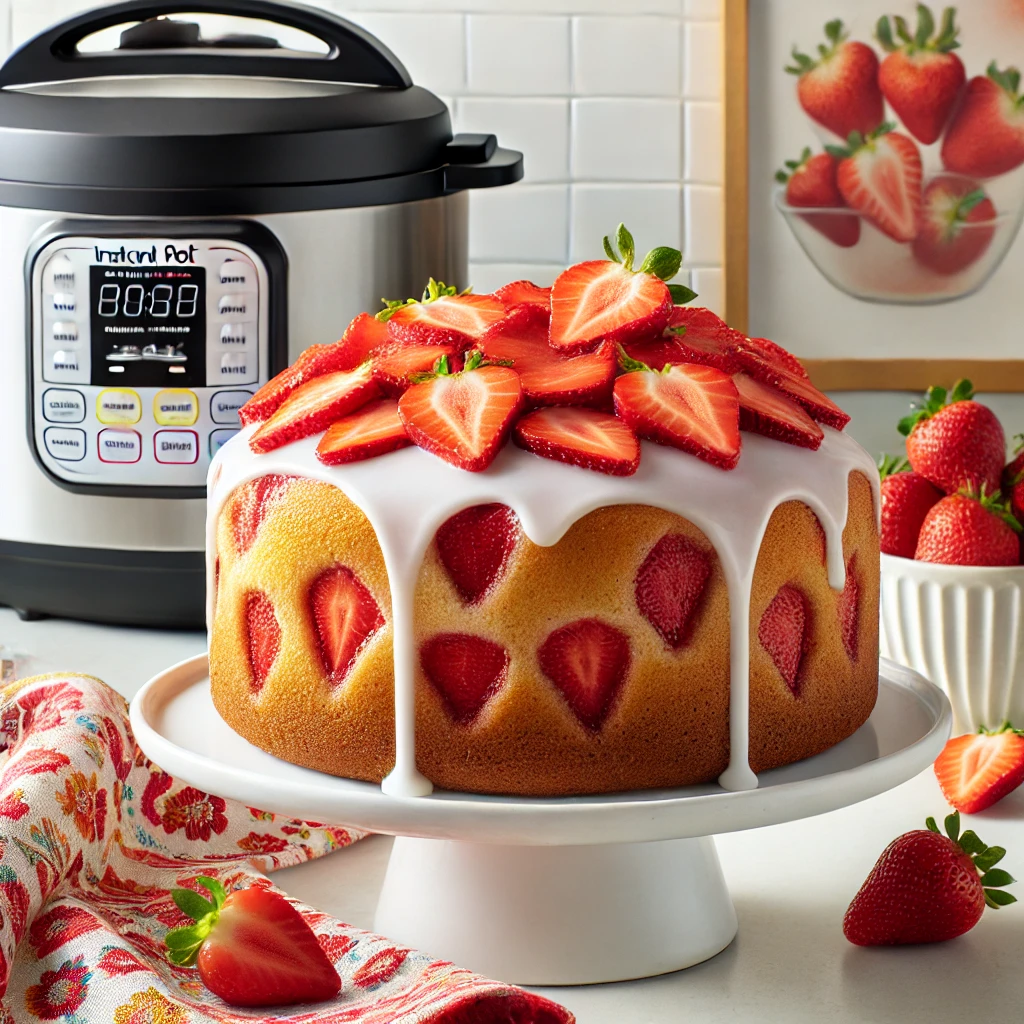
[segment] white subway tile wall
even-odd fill
[[[569,260],[601,257],[601,237],[623,220],[633,231],[640,251],[661,244],[680,246],[701,302],[722,311],[722,211],[721,0],[319,0],[322,5],[351,18],[384,41],[408,67],[415,81],[437,93],[450,106],[455,130],[495,132],[502,144],[525,152],[526,177],[520,185],[471,195],[470,234],[471,280],[478,291],[488,291],[507,280],[526,277],[547,285]],[[96,4],[96,0],[0,0],[0,54],[57,20]]]

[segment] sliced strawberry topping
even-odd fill
[[[738,343],[741,347],[751,349],[766,362],[773,364],[788,372],[801,377],[807,377],[806,370],[798,358],[781,346],[767,338],[752,338],[740,336]]]
[[[806,377],[793,374],[778,366],[768,362],[750,350],[739,348],[734,351],[745,371],[756,380],[773,386],[802,407],[816,420],[839,430],[844,429],[850,419],[848,415],[810,382]]]
[[[448,355],[449,365],[453,372],[461,368],[461,359],[455,346],[447,344],[406,344],[393,342],[376,351],[373,358],[373,376],[384,393],[398,398],[412,384],[411,375],[431,372],[441,355]]]
[[[467,725],[473,722],[489,699],[499,690],[505,679],[509,662],[508,654],[500,645],[482,637],[465,634],[447,633],[434,636],[423,645],[420,652],[421,665],[427,677],[438,693],[448,713],[457,724]]]
[[[627,636],[615,627],[596,619],[585,619],[571,623],[556,630],[548,636],[538,651],[538,661],[543,672],[559,690],[578,719],[589,730],[598,731],[604,723],[625,680],[630,664],[630,646]]]
[[[368,359],[374,351],[388,342],[388,331],[387,324],[368,313],[362,312],[353,319],[337,345],[343,354],[342,364],[337,368],[344,369],[355,369]]]
[[[843,645],[850,660],[856,662],[859,644],[859,588],[856,570],[856,554],[847,561],[845,585],[838,602],[838,612],[840,628]]]
[[[730,376],[712,367],[693,364],[675,364],[660,372],[655,372],[645,365],[626,360],[627,372],[616,380],[614,387],[615,412],[632,427],[639,436],[681,449],[723,469],[734,469],[740,456],[739,403],[737,389]]]
[[[668,364],[703,361],[690,358],[681,346],[677,337],[669,334],[659,334],[652,337],[624,342],[622,347],[630,358],[643,363],[658,371]]]
[[[806,639],[808,620],[808,610],[805,596],[793,585],[786,585],[781,588],[763,613],[758,631],[758,637],[761,644],[768,653],[793,696],[799,696],[800,668],[806,649]]]
[[[349,355],[340,341],[329,345],[314,344],[302,352],[293,364],[282,371],[264,385],[239,411],[239,418],[243,425],[266,421],[301,384],[317,377],[349,368]]]
[[[791,444],[816,450],[825,436],[820,428],[803,408],[771,386],[756,380],[744,373],[737,373],[732,377],[740,397],[740,429]]]
[[[296,478],[270,474],[248,482],[239,487],[232,502],[231,523],[236,550],[240,554],[246,553],[255,541],[258,531],[273,505],[282,499],[287,488]]]
[[[376,600],[355,573],[347,567],[339,565],[327,570],[319,575],[312,585],[310,595],[312,612],[322,661],[332,686],[337,686],[345,680],[363,647],[386,624]]]
[[[281,630],[271,601],[263,591],[253,591],[246,596],[245,613],[246,642],[250,671],[250,685],[253,693],[259,693],[265,683],[280,649]]]
[[[537,410],[523,417],[515,427],[514,438],[517,445],[540,456],[612,475],[627,476],[636,472],[640,458],[640,447],[637,437],[628,425],[613,415],[591,409],[567,407],[554,407]]]
[[[360,408],[369,401],[380,396],[380,391],[372,376],[371,364],[367,361],[355,370],[341,371],[315,378],[300,386],[252,436],[249,441],[251,449],[258,454],[266,453],[286,444],[323,431],[337,419]]]
[[[399,416],[397,400],[390,398],[373,401],[356,412],[343,417],[332,424],[319,442],[316,452],[317,458],[326,465],[336,465],[369,459],[408,446],[412,443]]]
[[[447,361],[443,359],[440,373],[428,380],[410,387],[399,399],[399,412],[410,438],[419,446],[458,467],[470,471],[481,471],[491,464],[506,438],[512,422],[522,403],[522,389],[518,374],[506,367],[480,364],[480,353],[473,353],[467,361],[466,369],[456,374],[447,373]]]
[[[422,301],[413,301],[394,307],[387,322],[389,334],[393,340],[411,344],[450,344],[461,351],[477,343],[487,329],[505,315],[507,309],[497,297],[488,295],[456,294],[454,289],[431,279]]]
[[[435,538],[439,557],[454,585],[466,602],[472,604],[485,597],[504,574],[519,536],[519,524],[517,516],[508,506],[501,504],[484,504],[465,509],[449,518],[438,530]]]
[[[511,307],[526,303],[536,304],[548,308],[552,288],[542,288],[527,280],[519,280],[505,285],[494,292],[495,297],[507,307]]]
[[[640,611],[670,649],[677,650],[686,646],[692,637],[694,622],[711,573],[711,560],[707,553],[686,536],[679,534],[665,534],[652,549],[638,570],[634,585],[635,598]]]
[[[1000,729],[993,731],[982,729],[979,733],[963,735],[949,740],[933,765],[942,792],[952,806],[965,813],[977,813],[993,805],[1024,782],[1024,734],[1016,730],[1007,721]]]

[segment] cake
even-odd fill
[[[243,413],[244,428],[217,454],[210,471],[208,544],[211,689],[217,712],[243,738],[286,761],[415,796],[437,788],[540,798],[714,783],[737,789],[756,785],[756,774],[821,752],[852,734],[868,719],[878,694],[878,476],[870,456],[842,430],[848,418],[810,382],[796,358],[767,339],[746,338],[663,282],[679,269],[655,250],[637,271],[610,246],[609,259],[570,267],[549,290],[519,281],[489,296],[466,295],[431,282],[423,298],[357,317],[339,342],[312,348],[256,395]]]

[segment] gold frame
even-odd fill
[[[749,197],[748,0],[724,0],[723,42],[725,143],[724,232],[725,247],[724,284],[726,318],[735,329],[746,331],[749,320],[748,276],[749,264]],[[979,392],[1024,393],[1024,361],[1013,360],[887,359],[818,359],[804,361],[812,380],[822,389],[834,391],[855,390],[922,391],[932,384],[951,384],[959,377],[968,377]]]

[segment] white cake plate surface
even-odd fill
[[[868,721],[855,734],[822,755],[760,775],[758,790],[728,793],[716,784],[575,798],[492,797],[437,790],[426,798],[385,796],[378,785],[341,779],[284,762],[247,743],[222,721],[211,701],[206,655],[175,665],[148,681],[132,703],[131,720],[139,746],[158,766],[203,790],[290,816],[397,835],[374,926],[395,940],[508,982],[536,985],[584,984],[649,976],[696,964],[724,949],[736,934],[736,918],[710,836],[815,815],[869,798],[910,779],[935,759],[950,732],[951,709],[943,693],[916,673],[886,660],[881,661],[878,702]]]

